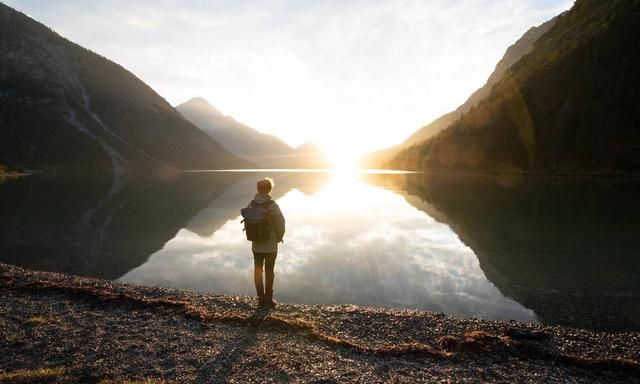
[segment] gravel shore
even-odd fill
[[[452,318],[443,314],[413,311],[398,311],[349,305],[315,306],[281,304],[274,310],[259,310],[252,297],[206,294],[155,287],[146,287],[44,272],[34,272],[0,263],[0,382],[113,383],[117,382],[172,383],[254,383],[409,383],[424,382],[605,383],[609,382],[640,383],[640,333],[609,333],[525,323]]]

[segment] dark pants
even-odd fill
[[[273,296],[274,268],[277,255],[277,252],[269,253],[260,253],[254,252],[254,281],[258,297],[264,300],[271,301]],[[263,285],[263,267],[265,270],[265,280]]]

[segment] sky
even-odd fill
[[[7,4],[47,25],[63,36],[122,65],[148,84],[174,106],[196,96],[204,97],[221,112],[260,131],[276,135],[292,146],[313,141],[336,153],[361,153],[399,143],[416,130],[461,104],[476,89],[482,86],[505,50],[532,26],[537,25],[570,8],[574,0],[399,0],[395,1],[371,0],[229,0],[225,1],[121,0],[4,0]]]

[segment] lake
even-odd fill
[[[268,176],[276,180],[272,194],[286,217],[287,231],[276,262],[275,296],[278,301],[309,304],[351,304],[443,312],[454,316],[529,321],[615,331],[640,330],[640,181],[631,179],[502,176],[436,175],[406,173],[257,170],[243,171],[182,173],[160,179],[136,178],[113,191],[110,179],[30,176],[0,183],[0,261],[38,270],[53,271],[147,285],[157,285],[217,293],[254,295],[250,244],[244,237],[239,210],[252,199],[257,178]]]

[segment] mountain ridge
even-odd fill
[[[404,149],[428,139],[439,132],[446,128],[465,113],[475,106],[490,93],[492,87],[497,83],[507,70],[525,55],[532,51],[534,43],[556,23],[557,16],[539,25],[529,28],[521,37],[508,47],[483,86],[474,91],[466,100],[466,101],[454,110],[441,116],[414,132],[401,143],[394,146],[376,151],[366,156],[362,161],[366,165],[372,167],[383,167],[394,156],[403,149]]]
[[[263,168],[321,168],[328,167],[328,162],[324,156],[323,152],[315,143],[306,142],[295,148],[290,146],[274,135],[261,132],[237,121],[232,117],[222,113],[202,97],[194,97],[175,108],[188,120],[235,155],[252,162]]]
[[[60,171],[66,170],[111,173],[121,176],[134,170],[159,170],[250,166],[249,163],[234,156],[187,121],[163,98],[141,80],[120,65],[61,36],[48,27],[0,2],[0,106],[0,129],[4,138],[0,144],[0,163],[15,168],[31,168]]]
[[[195,97],[175,107],[185,118],[199,128],[209,136],[235,155],[265,167],[281,166],[283,162],[280,157],[291,155],[295,150],[275,136],[263,133],[239,122],[233,118],[223,114],[202,97]]]
[[[554,26],[537,41],[533,51],[510,68],[507,73],[493,88],[489,96],[445,130],[425,142],[402,151],[392,161],[392,166],[420,170],[458,170],[495,173],[627,174],[640,172],[640,112],[637,108],[637,90],[640,86],[640,34],[635,26],[640,22],[640,0],[597,2],[599,1],[578,0],[570,10],[560,16]]]

